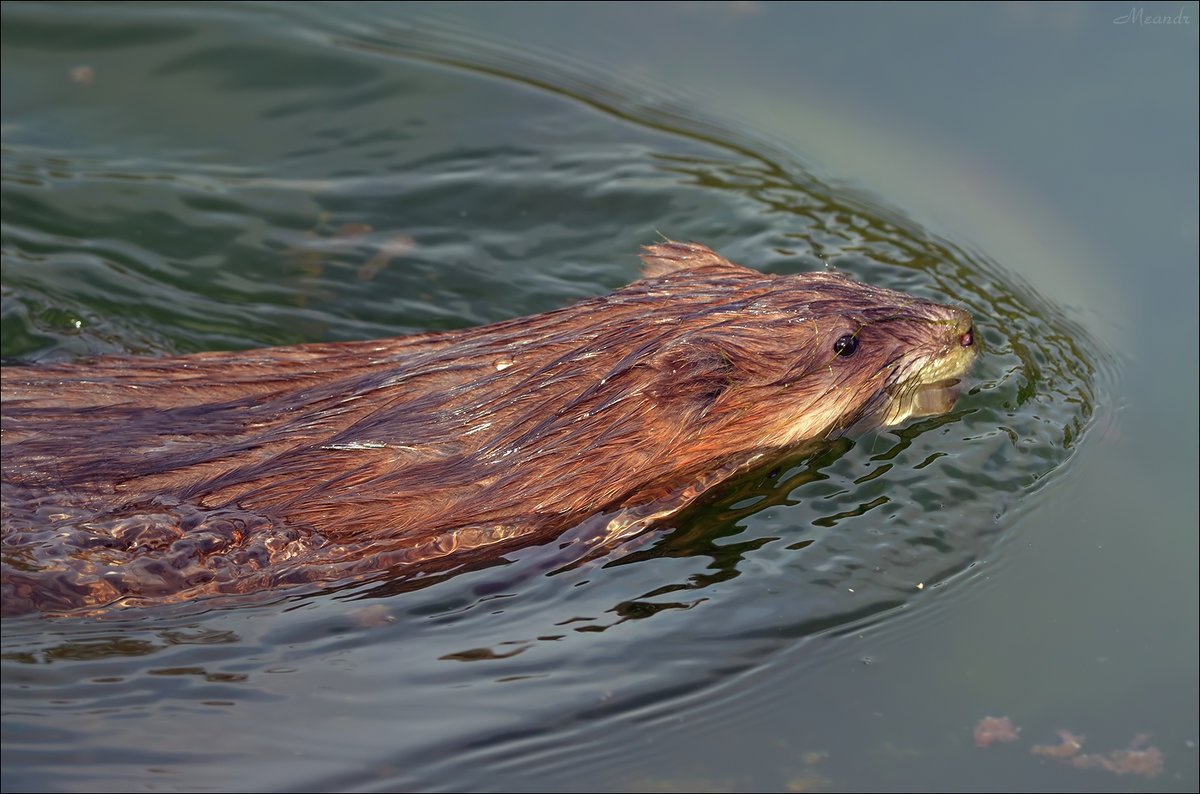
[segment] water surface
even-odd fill
[[[901,134],[881,138],[846,114],[834,131],[794,141],[779,124],[831,113],[808,93],[777,84],[780,30],[804,41],[853,27],[846,18],[773,6],[583,10],[480,6],[5,6],[3,24],[3,357],[52,361],[108,352],[159,354],[371,337],[463,327],[550,309],[636,279],[639,247],[662,236],[704,242],[735,261],[778,274],[832,267],[866,281],[965,306],[975,315],[985,353],[955,411],[892,430],[856,435],[730,483],[673,522],[589,564],[556,569],[553,544],[511,555],[505,564],[394,593],[383,580],[311,596],[279,594],[85,617],[4,620],[4,787],[30,790],[225,789],[731,789],[1196,788],[1195,460],[1138,444],[1145,360],[1188,332],[1174,324],[1196,294],[1194,272],[1166,296],[1165,334],[1141,338],[1143,296],[1133,290],[1116,314],[1103,270],[1069,300],[1058,285],[1081,280],[1077,255],[1036,268],[1012,250],[1072,250],[1073,228],[1037,245],[989,240],[914,197],[911,215],[872,193],[899,183],[898,201],[920,178],[829,174],[839,139],[859,136],[861,157],[903,160],[917,146]],[[1140,732],[1165,755],[1165,772],[1152,779],[1071,768],[1028,752],[1062,727],[1089,735],[1094,753],[1123,748]],[[872,93],[853,74],[886,75],[861,46],[863,65],[844,58],[826,84],[846,108]],[[1195,427],[1194,351],[1186,350],[1165,410],[1182,428]],[[976,748],[970,729],[985,714],[1009,715],[1024,728],[1020,744]],[[974,145],[957,120],[950,84],[942,102],[914,98],[908,112],[942,113],[958,146]],[[1156,237],[1161,259],[1195,253],[1194,193],[1191,236]],[[1062,37],[1108,36],[1116,28],[1104,18],[1064,23]],[[703,33],[710,81],[678,75]],[[952,14],[938,40],[989,21]],[[1043,140],[1030,151],[1054,163],[1072,146]],[[1011,45],[1048,35],[1041,26],[1010,26]],[[970,206],[989,184],[973,177],[956,186]],[[1105,212],[1063,206],[1049,188],[1032,187],[1063,215]],[[1003,48],[962,59],[980,69],[1002,61]],[[1022,214],[1008,207],[996,224],[1025,234]],[[1003,142],[985,140],[979,156],[1004,162]],[[1130,192],[1127,169],[1111,168],[1112,191]],[[1153,510],[1126,509],[1152,482]],[[744,112],[766,90],[773,106]],[[1098,232],[1087,248],[1113,249]]]

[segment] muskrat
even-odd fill
[[[3,594],[5,612],[54,611],[176,601],[208,594],[250,592],[286,584],[339,582],[374,574],[403,577],[483,564],[519,547],[548,541],[598,515],[594,542],[608,545],[681,510],[713,484],[807,441],[825,439],[867,419],[886,425],[951,408],[954,385],[978,354],[969,313],[828,272],[770,276],[733,264],[702,245],[667,242],[645,248],[645,277],[613,293],[550,312],[468,329],[362,342],[326,343],[161,358],[105,357],[81,363],[7,367],[2,370]]]

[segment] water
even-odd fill
[[[74,6],[5,4],[3,24],[3,356],[46,361],[107,352],[156,354],[371,337],[472,325],[554,308],[636,278],[638,246],[664,236],[705,242],[740,263],[782,274],[832,266],[863,280],[962,305],[974,313],[986,353],[954,413],[852,438],[738,480],[668,525],[590,564],[546,573],[553,549],[529,549],[498,566],[397,593],[380,581],[310,597],[281,594],[81,618],[4,620],[4,787],[24,790],[229,789],[782,789],[1196,788],[1196,459],[1191,445],[1163,445],[1164,434],[1195,438],[1195,268],[1195,150],[1162,146],[1194,119],[1195,31],[1119,27],[1107,10],[1029,21],[998,11],[852,13],[773,6],[638,7],[263,5]],[[1087,65],[1118,63],[1176,81],[1137,100],[1164,115],[1138,133],[1185,168],[1111,160],[1098,179],[1076,127],[1130,103],[1121,91],[1042,124],[1005,110],[1013,134],[977,136],[961,107],[988,117],[1010,86],[977,80],[867,34],[897,26],[937,42],[978,39],[987,24],[1044,54],[1029,108],[1092,83],[1051,59],[1055,40]],[[1108,753],[1146,732],[1166,763],[1155,779],[1075,768],[1029,753],[1063,728],[1088,735],[1087,752]],[[970,729],[986,714],[1008,715],[1023,728],[1019,744],[976,748]],[[1010,63],[1011,50],[976,41],[978,52],[955,57],[976,70]],[[1114,120],[1111,132],[1090,125],[1088,150],[1108,151],[1129,130]],[[929,118],[944,140],[916,141],[914,117]],[[835,60],[827,80],[799,68],[809,58]],[[1136,284],[1113,263],[1141,250]],[[1087,177],[1106,189],[1082,196],[1063,187]],[[880,137],[871,113],[900,120]],[[927,80],[906,93],[897,73]],[[1161,68],[1171,53],[1193,71]],[[1062,141],[1020,133],[1061,129]],[[1102,224],[1125,211],[1141,223]]]

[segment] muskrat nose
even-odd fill
[[[970,347],[974,344],[973,327],[972,325],[968,330],[961,335],[959,339],[960,345],[965,348]]]

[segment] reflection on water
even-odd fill
[[[899,215],[829,189],[785,153],[705,121],[644,88],[601,86],[567,64],[559,75],[524,55],[406,27],[340,25],[336,7],[282,11],[220,7],[178,17],[161,8],[133,21],[127,9],[88,7],[85,26],[49,7],[6,7],[4,21],[3,356],[50,360],[107,352],[157,353],[369,337],[470,325],[553,308],[631,280],[639,246],[663,235],[707,243],[734,261],[781,273],[832,267],[871,283],[961,305],[974,315],[984,351],[955,410],[892,430],[851,436],[731,481],[662,528],[577,563],[561,553],[573,537],[514,553],[491,568],[403,584],[380,579],[325,593],[210,601],[95,618],[5,620],[3,657],[5,788],[96,790],[155,784],[194,788],[480,788],[533,779],[569,756],[585,771],[632,752],[607,720],[685,720],[748,682],[744,674],[806,642],[814,665],[841,635],[937,609],[974,564],[1002,553],[1006,533],[1070,459],[1086,434],[1108,363],[1081,331],[983,256],[932,236]],[[747,769],[735,786],[780,785]],[[68,76],[84,62],[93,72],[85,85]]]

